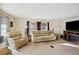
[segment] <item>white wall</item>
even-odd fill
[[[65,21],[63,20],[54,20],[53,24],[54,22],[53,26],[55,34],[56,33],[63,34],[63,30],[65,30]]]
[[[79,20],[79,17],[73,17],[75,18],[64,19],[58,20],[54,20],[53,23],[55,24],[52,24],[53,29],[54,27],[54,32],[56,33],[63,34],[63,31],[66,30],[66,22],[72,21]]]
[[[49,3],[51,4],[45,4],[47,3],[43,4],[38,3],[40,4],[31,4],[33,3],[27,4],[29,3],[25,4],[21,3],[19,4],[15,3],[17,4],[12,3],[14,4],[7,4],[9,3],[5,4],[6,3],[2,4],[2,6],[1,6],[3,10],[4,10],[9,13],[15,16],[22,17],[25,19],[17,19],[13,20],[16,22],[14,22],[15,24],[15,28],[14,26],[15,30],[17,27],[17,30],[25,32],[24,31],[25,27],[26,23],[24,23],[28,20],[33,21],[41,21],[45,22],[46,21],[50,21],[50,30],[54,29],[54,32],[59,33],[63,34],[62,33],[64,32],[62,31],[65,30],[65,25],[66,21],[79,20],[79,17],[72,18],[68,18],[68,17],[79,16],[79,4],[77,3],[72,4],[74,3],[67,4],[69,3],[64,4],[66,3],[62,4],[58,3],[59,4],[53,3],[54,4]],[[46,20],[43,20],[44,19]],[[49,20],[50,19],[52,20]]]
[[[27,21],[34,22],[40,21],[40,19],[15,19],[15,30],[17,31],[21,31],[24,36],[25,31],[25,28],[27,28]],[[51,20],[45,19],[41,19],[41,22],[50,22],[50,31],[52,28],[52,26],[51,28],[52,24]]]
[[[24,36],[26,26],[27,24],[25,19],[15,19],[15,30],[17,31],[21,31],[21,32]]]
[[[1,2],[0,5],[0,10],[3,4]]]
[[[42,18],[47,19],[47,18],[50,19],[56,19],[63,18],[69,16],[67,17],[72,16],[79,15],[79,4],[77,3],[72,4],[74,3],[67,4],[69,3],[62,3],[64,4],[60,3],[43,3],[45,4],[39,3],[24,3],[26,4],[22,3],[14,3],[8,4],[10,3],[5,3],[2,5],[2,9],[11,14],[17,16],[27,18],[36,18],[41,19],[39,18],[44,19]]]
[[[41,23],[42,22],[49,22],[50,23],[49,26],[50,24],[50,28],[51,32],[53,29],[55,33],[63,34],[63,31],[67,29],[65,28],[66,26],[66,22],[71,21],[79,20],[79,17],[75,17],[75,18],[66,19],[56,20],[43,19],[41,19]],[[26,25],[28,20],[32,22],[40,21],[39,19],[15,19],[14,22],[15,20],[15,24],[14,29],[20,31],[24,34],[25,32],[25,28],[27,28]]]

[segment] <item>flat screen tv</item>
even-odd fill
[[[66,22],[66,30],[73,31],[79,31],[79,20],[75,21]]]

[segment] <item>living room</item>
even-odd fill
[[[18,55],[20,54],[25,55],[29,55],[27,54],[33,55],[31,54],[36,55],[61,55],[65,54],[66,55],[71,54],[69,55],[79,54],[78,51],[79,45],[72,42],[66,41],[68,40],[62,40],[64,39],[64,35],[63,32],[66,31],[66,23],[71,21],[75,21],[79,19],[79,13],[78,15],[79,9],[78,11],[79,6],[78,6],[79,4],[78,3],[74,4],[76,3],[68,4],[70,3],[65,4],[64,2],[64,4],[58,3],[60,4],[56,3],[55,4],[51,3],[44,3],[46,4],[38,3],[39,4],[35,3],[24,3],[26,4],[22,3],[18,4],[19,3],[10,3],[12,4],[6,3],[2,3],[0,7],[1,7],[0,12],[0,16],[1,18],[0,23],[1,21],[0,25],[1,25],[2,23],[2,27],[0,26],[1,29],[2,29],[0,33],[1,33],[0,35],[3,35],[4,36],[4,42],[5,40],[4,44],[0,44],[1,48],[6,47],[6,46],[10,49],[9,54]],[[4,53],[2,51],[3,49],[1,51],[2,53],[3,55]],[[69,51],[67,51],[65,50],[69,49]],[[5,51],[7,54],[9,53]],[[5,39],[6,36],[7,39]],[[66,46],[66,47],[63,46],[67,45]],[[74,49],[76,50],[73,50]]]

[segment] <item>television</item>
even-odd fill
[[[79,20],[74,21],[66,22],[66,30],[73,31],[79,31]]]

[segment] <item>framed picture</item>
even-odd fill
[[[13,23],[14,22],[10,21],[10,27],[13,27]]]

